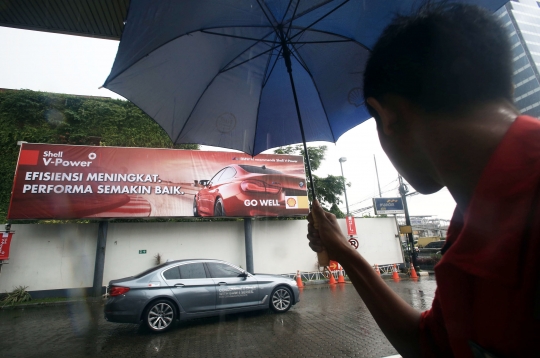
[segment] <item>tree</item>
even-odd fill
[[[320,166],[325,157],[327,146],[319,146],[317,147],[308,147],[308,152],[317,199],[326,210],[333,213],[339,218],[344,218],[345,214],[337,207],[342,203],[341,197],[344,193],[344,187],[345,181],[343,177],[330,175],[322,178],[314,174],[314,173]],[[301,155],[305,157],[303,145],[297,145],[295,146],[280,147],[273,152],[277,154]],[[308,195],[311,202],[312,199],[312,194],[310,188],[309,176],[307,174],[308,170],[306,164],[306,175],[308,183]]]

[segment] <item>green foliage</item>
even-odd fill
[[[6,90],[0,93],[0,149],[2,156],[0,163],[0,222],[5,222],[8,208],[15,169],[20,147],[16,144],[18,140],[35,143],[140,147],[165,148],[199,149],[198,144],[174,145],[162,128],[141,110],[127,101],[96,97],[89,97],[47,93],[43,92]]]
[[[4,307],[6,305],[11,305],[19,303],[26,302],[30,301],[32,299],[31,296],[26,290],[29,286],[18,286],[11,292],[7,293],[5,297],[0,301]]]
[[[326,210],[332,212],[339,218],[344,218],[345,214],[337,207],[343,201],[339,198],[344,194],[345,179],[341,176],[328,175],[327,177],[322,178],[312,173],[320,167],[320,166],[325,157],[327,146],[319,146],[317,147],[307,147],[314,185],[317,199]],[[289,146],[278,148],[273,152],[277,154],[301,155],[305,157],[304,153],[305,153],[303,145],[298,145],[294,146]],[[307,174],[309,200],[312,201],[312,194],[310,190],[310,180]],[[306,167],[306,175],[308,172],[307,165]]]

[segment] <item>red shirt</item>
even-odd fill
[[[540,357],[540,120],[521,115],[513,123],[493,154],[482,174],[466,212],[463,216],[456,210],[452,219],[447,236],[446,252],[435,268],[437,288],[431,309],[422,313],[420,327],[421,345],[425,357],[473,357],[470,341],[497,357],[517,356]]]

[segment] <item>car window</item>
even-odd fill
[[[164,267],[165,266],[169,265],[169,263],[164,263],[146,270],[132,277],[136,279],[137,279],[142,277],[153,272],[158,270]]]
[[[219,183],[224,182],[232,178],[236,175],[236,171],[234,168],[228,167],[227,166],[218,181]]]
[[[221,170],[213,177],[212,178],[209,183],[209,185],[213,185],[213,184],[217,183],[221,175],[223,174],[224,170],[223,168],[222,170]]]
[[[263,165],[262,167],[247,165],[239,165],[240,167],[246,171],[251,173],[262,174],[282,174],[282,172],[272,169],[270,169]]]
[[[177,266],[172,268],[171,268],[162,273],[164,274],[163,275],[166,280],[173,280],[180,279],[180,273],[178,268]]]
[[[207,263],[208,267],[209,267],[210,273],[213,278],[217,278],[238,277],[243,272],[229,265],[221,263]]]
[[[207,278],[203,263],[194,263],[190,264],[187,264],[179,266],[180,275],[181,279],[192,279]]]

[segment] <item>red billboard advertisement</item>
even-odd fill
[[[8,260],[9,258],[11,240],[13,236],[13,232],[2,232],[2,235],[0,239],[0,260]]]
[[[287,216],[308,215],[308,201],[304,165],[302,156],[263,154],[253,157],[242,153],[209,151],[112,147],[30,144],[24,143],[21,147],[7,219],[53,219],[104,218],[218,216],[234,217]]]
[[[346,218],[348,235],[350,236],[354,236],[358,233],[356,231],[355,220],[353,216],[347,216]]]

